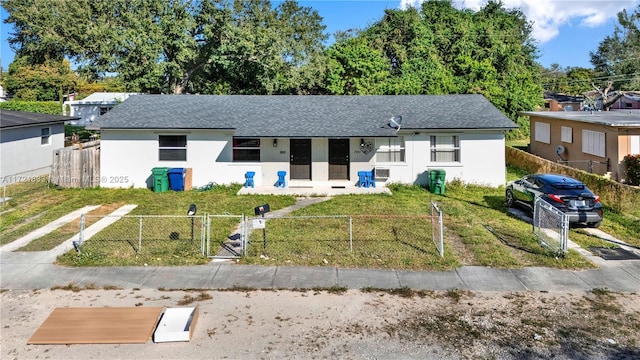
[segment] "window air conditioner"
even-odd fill
[[[374,171],[374,177],[377,179],[388,179],[390,175],[390,169],[388,168],[375,168]]]

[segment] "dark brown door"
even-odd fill
[[[329,139],[329,180],[349,180],[349,139]]]
[[[307,180],[311,179],[311,139],[290,139],[290,179]]]

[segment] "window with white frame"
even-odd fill
[[[260,162],[260,138],[233,138],[233,161],[238,162]]]
[[[187,161],[187,135],[159,135],[158,139],[159,141],[159,161]]]
[[[605,135],[603,132],[599,132],[588,130],[582,130],[582,151],[585,153],[594,155],[602,157],[605,157]]]
[[[536,122],[535,125],[535,141],[550,144],[550,124],[548,123]]]
[[[379,138],[375,139],[376,145],[376,162],[405,162],[405,150],[404,137],[398,136],[399,137]]]
[[[47,127],[45,128],[41,128],[41,145],[49,145],[51,142],[51,128]]]
[[[431,162],[460,162],[460,143],[459,136],[455,135],[435,135],[430,137],[430,144]]]
[[[567,143],[572,143],[572,128],[570,127],[562,126],[561,129],[561,141]]]

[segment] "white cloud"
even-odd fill
[[[593,1],[585,0],[501,0],[506,8],[519,8],[533,24],[533,37],[540,43],[545,43],[558,35],[561,26],[578,21],[580,26],[591,27],[597,27],[606,23],[609,19],[614,18],[623,9],[633,10],[639,0],[597,0]],[[486,4],[488,0],[454,0],[455,6],[459,8],[468,8],[477,10]],[[400,8],[405,9],[410,6],[418,7],[424,0],[400,0]]]

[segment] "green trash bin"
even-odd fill
[[[152,169],[153,179],[154,177],[154,181],[153,192],[164,192],[168,191],[169,187],[169,181],[168,174],[169,168],[165,167],[158,167]]]
[[[430,181],[429,188],[432,193],[441,195],[445,193],[445,187],[446,171],[442,169],[434,169],[429,171]]]

